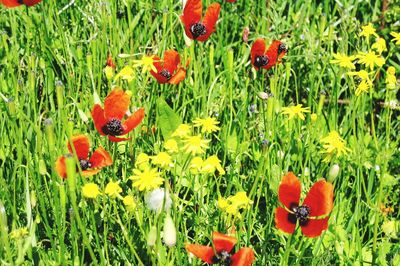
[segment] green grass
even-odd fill
[[[387,66],[393,65],[400,74],[400,47],[391,42],[389,32],[400,30],[396,18],[396,2],[390,5],[385,17],[381,20],[381,1],[241,1],[231,4],[221,0],[221,12],[216,31],[206,43],[195,42],[189,47],[185,45],[183,27],[179,18],[182,12],[182,2],[169,0],[76,1],[69,7],[67,1],[46,0],[31,8],[0,9],[0,229],[0,259],[2,265],[24,264],[57,265],[83,264],[182,265],[201,265],[200,259],[190,259],[184,248],[185,242],[209,245],[212,231],[229,232],[235,227],[239,247],[252,246],[256,255],[255,265],[369,265],[397,265],[400,260],[399,234],[388,236],[382,230],[382,223],[395,220],[398,233],[400,229],[399,171],[400,157],[398,133],[400,129],[399,110],[384,107],[384,103],[396,99],[396,91],[385,91],[384,76]],[[160,239],[165,213],[155,214],[146,208],[143,193],[132,187],[127,178],[132,175],[136,158],[141,151],[152,155],[162,150],[163,136],[157,114],[157,101],[162,96],[184,123],[190,123],[197,117],[215,116],[220,122],[221,131],[209,136],[211,140],[207,155],[218,154],[226,171],[225,175],[192,175],[182,170],[186,157],[176,159],[177,169],[163,175],[173,199],[171,213],[177,229],[177,244],[169,249]],[[334,207],[329,220],[329,229],[318,238],[307,239],[298,230],[291,236],[276,230],[273,212],[278,205],[277,191],[281,178],[287,171],[293,171],[300,179],[306,192],[319,178],[328,178],[329,169],[335,163],[340,165],[340,173],[334,181]],[[116,144],[99,135],[95,129],[90,114],[96,93],[102,101],[111,90],[113,84],[132,91],[131,107],[145,107],[146,115],[142,125],[157,128],[154,134],[143,132],[140,126],[131,133],[132,140]],[[367,47],[358,36],[360,26],[372,22],[377,29],[383,20],[385,24],[377,33],[386,39],[390,53],[372,92],[358,97],[354,93],[353,83],[342,68],[330,64],[334,51],[352,54]],[[130,59],[117,58],[118,53],[160,55],[167,49],[175,49],[180,53],[182,62],[190,61],[185,80],[177,86],[158,84],[150,74],[137,72],[131,84],[124,81],[111,82],[106,79],[103,71],[108,53],[112,53],[119,71]],[[62,181],[53,168],[57,157],[67,152],[66,144],[71,135],[83,133],[90,137],[93,149],[101,145],[112,154],[115,163],[90,179],[79,176]],[[254,72],[249,59],[251,45],[257,37],[284,40],[290,51],[279,66],[269,71]],[[103,189],[110,180],[119,180],[124,195],[133,195],[138,205],[134,213],[126,212],[121,200],[101,196],[95,202],[82,197],[81,186],[90,180]],[[254,203],[242,213],[242,219],[233,219],[217,208],[217,199],[235,194],[244,190]],[[321,138],[336,129],[346,141],[351,153],[327,163],[323,161]],[[300,103],[318,115],[317,121],[295,119],[288,121],[286,116],[281,114],[281,107]],[[147,235],[152,224],[156,226],[158,238],[155,247],[147,247]],[[27,237],[11,238],[11,230],[27,227]],[[242,31],[245,26],[250,28],[249,43],[242,42]],[[264,101],[256,95],[264,90],[274,96]],[[388,215],[382,215],[380,204],[394,209]],[[250,105],[256,105],[257,113],[249,112]],[[204,0],[204,7],[213,1]]]

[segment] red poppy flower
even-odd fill
[[[186,250],[202,260],[203,261],[209,264],[217,264],[233,266],[249,266],[253,263],[254,259],[254,253],[252,249],[246,247],[241,249],[237,252],[235,254],[231,255],[233,248],[237,241],[236,237],[233,237],[216,232],[213,232],[212,240],[215,251],[215,253],[213,247],[200,245],[196,244],[186,244],[185,246]]]
[[[15,7],[19,6],[23,4],[27,6],[32,6],[37,4],[43,0],[0,0],[0,1],[4,6],[9,7]]]
[[[157,73],[152,70],[150,72],[157,80],[161,84],[167,83],[172,84],[178,84],[184,79],[186,75],[186,71],[183,67],[179,66],[180,62],[180,56],[176,51],[172,50],[167,50],[164,54],[164,60],[162,60],[157,56],[153,56],[154,64],[155,68],[157,69]]]
[[[107,58],[106,65],[107,66],[111,67],[115,69],[116,67],[116,66],[113,61],[111,54],[108,54]]]
[[[118,142],[123,141],[131,139],[129,138],[119,138],[115,136],[125,135],[134,129],[141,122],[144,117],[144,109],[142,108],[138,109],[133,115],[129,116],[122,124],[122,120],[128,110],[130,102],[130,95],[119,88],[116,88],[106,97],[104,105],[104,110],[99,104],[95,104],[92,110],[92,117],[94,121],[94,124],[98,132],[102,135],[107,135],[109,139],[113,142]]]
[[[285,207],[277,207],[275,214],[275,221],[277,228],[287,233],[292,233],[295,231],[296,223],[298,222],[304,235],[308,237],[316,237],[320,235],[322,231],[327,229],[329,216],[328,215],[331,211],[333,207],[333,185],[323,180],[316,182],[311,188],[304,200],[303,205],[299,205],[301,190],[301,184],[298,178],[291,172],[288,172],[282,179],[279,189],[278,196],[280,201]]]
[[[202,14],[202,0],[188,0],[185,5],[181,19],[184,24],[185,28],[185,32],[187,36],[191,39],[197,40],[202,42],[206,41],[209,37],[215,30],[215,25],[219,15],[220,9],[220,5],[217,3],[213,3],[208,7],[204,17],[201,22]]]
[[[236,0],[226,0],[227,2],[232,3],[236,2]]]
[[[280,62],[283,57],[287,52],[287,48],[285,44],[278,40],[274,40],[268,49],[266,49],[265,40],[258,38],[253,44],[251,50],[251,60],[252,64],[256,70],[263,68],[268,70]]]
[[[80,167],[82,171],[82,176],[90,176],[95,174],[99,172],[102,167],[108,166],[112,164],[112,160],[108,152],[104,148],[100,147],[95,150],[90,158],[88,157],[89,153],[90,146],[89,139],[84,135],[78,135],[72,137],[72,142],[77,156],[79,161]],[[55,166],[56,170],[60,177],[65,178],[67,177],[66,172],[66,166],[65,162],[66,156],[60,156],[57,160]],[[68,141],[68,149],[71,154],[73,154],[73,149]]]

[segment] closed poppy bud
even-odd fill
[[[338,176],[340,169],[339,165],[337,164],[333,164],[335,165],[332,165],[329,171],[328,177],[328,181],[331,182],[333,182],[336,177]]]
[[[171,247],[175,246],[176,242],[176,230],[174,222],[171,217],[170,214],[167,214],[167,215],[164,222],[164,227],[163,238],[164,242],[167,246]]]
[[[157,228],[155,226],[151,226],[151,227],[148,234],[147,239],[147,245],[151,247],[155,245],[157,238]]]

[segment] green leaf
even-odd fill
[[[171,107],[167,104],[163,98],[159,98],[157,101],[157,124],[160,129],[164,139],[168,139],[170,136],[182,122],[181,118],[175,113]]]

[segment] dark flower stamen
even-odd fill
[[[86,170],[92,167],[91,163],[89,161],[82,159],[80,161],[79,159],[80,166],[82,170]]]
[[[278,55],[279,55],[284,52],[286,53],[288,50],[285,44],[281,43],[278,48]]]
[[[292,208],[292,212],[293,210],[294,214],[292,214],[299,222],[300,225],[303,226],[307,224],[309,219],[310,209],[309,207],[304,205],[305,206],[295,206]]]
[[[230,254],[226,251],[222,251],[222,252],[216,255],[212,258],[213,264],[219,263],[221,265],[226,266],[230,266],[232,263],[231,254]]]
[[[104,134],[114,136],[118,136],[122,134],[124,129],[123,128],[121,120],[115,118],[111,118],[107,123],[107,124],[102,127],[102,130]]]
[[[168,80],[172,79],[171,78],[171,74],[168,70],[164,69],[163,68],[160,72],[160,75],[164,77]]]
[[[257,68],[259,68],[268,64],[269,60],[267,56],[266,55],[262,55],[260,56],[256,56],[254,64]]]
[[[190,26],[190,31],[192,34],[194,39],[197,39],[198,37],[206,34],[206,28],[204,24],[199,22],[194,24]]]

